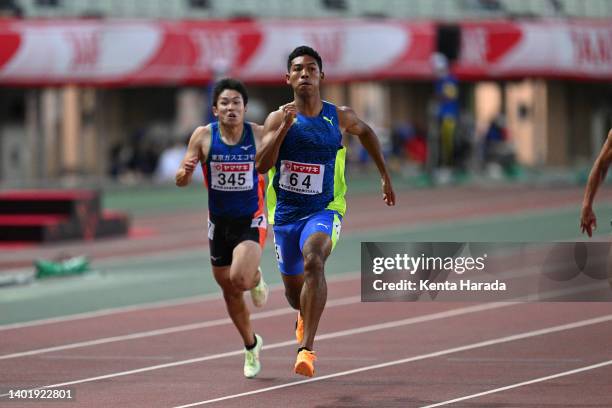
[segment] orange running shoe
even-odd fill
[[[316,356],[314,351],[309,351],[303,348],[298,354],[294,368],[294,372],[297,374],[309,377],[314,377],[314,361],[316,361]]]
[[[300,312],[298,312],[298,317],[297,317],[295,333],[296,339],[298,344],[301,345],[304,335],[304,322],[303,320]]]

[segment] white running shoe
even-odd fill
[[[263,273],[260,268],[258,268],[260,275],[260,279],[257,285],[253,288],[250,291],[253,304],[257,307],[262,307],[267,301],[269,290],[268,286],[264,280]]]
[[[263,340],[259,335],[255,334],[256,340],[256,345],[253,349],[249,350],[245,349],[244,375],[247,378],[253,378],[259,373],[261,369],[261,365],[259,359],[259,354],[261,349],[263,345]]]

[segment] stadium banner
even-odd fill
[[[299,20],[225,21],[210,20],[194,21],[123,20],[26,20],[0,19],[0,84],[27,85],[31,86],[76,83],[95,85],[168,85],[190,83],[205,83],[221,75],[235,76],[248,82],[283,84],[286,70],[286,56],[296,46],[304,44],[312,46],[322,54],[327,79],[333,81],[385,79],[432,79],[433,75],[430,61],[436,45],[436,24],[432,21],[366,20]],[[460,78],[480,79],[531,76],[593,80],[612,80],[612,22],[588,20],[567,21],[557,20],[519,21],[483,21],[459,23],[462,31],[461,54],[453,69]]]
[[[511,301],[518,302],[567,301],[604,302],[612,301],[612,242],[513,243],[462,242],[423,242],[419,243],[395,242],[361,242],[361,296],[363,302],[406,301],[487,302]]]
[[[595,20],[583,21],[538,20],[523,22],[485,22],[461,23],[462,40],[460,61],[455,68],[455,73],[461,78],[506,78],[530,76],[549,78],[604,80],[612,79],[612,22],[608,20],[599,21]]]

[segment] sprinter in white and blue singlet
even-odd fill
[[[245,345],[244,375],[250,379],[260,372],[259,353],[263,344],[261,337],[254,332],[251,326],[249,311],[243,299],[243,291],[250,290],[254,305],[260,307],[267,301],[268,289],[259,266],[262,250],[266,237],[266,221],[263,206],[265,182],[255,169],[256,148],[260,143],[263,130],[262,126],[244,121],[248,97],[245,86],[239,81],[232,79],[223,79],[216,84],[213,91],[213,113],[219,120],[206,126],[198,127],[191,136],[188,149],[176,175],[176,183],[179,187],[188,185],[198,162],[201,162],[208,194],[208,235],[210,246],[210,256],[214,278],[222,289],[228,312],[240,334]]]
[[[319,83],[324,77],[321,56],[310,47],[300,46],[288,56],[286,80],[293,90],[294,100],[269,115],[264,125],[263,139],[256,156],[257,169],[260,173],[269,172],[269,183],[267,194],[269,224],[273,224],[276,254],[285,287],[285,294],[290,305],[297,310],[296,336],[299,346],[294,370],[297,374],[313,377],[315,354],[313,350],[314,338],[328,296],[324,272],[324,265],[339,237],[341,221],[346,209],[345,195],[346,187],[344,172],[346,149],[342,144],[342,131],[357,136],[374,161],[381,175],[383,199],[388,206],[395,205],[395,196],[376,134],[348,107],[339,107],[320,99]]]

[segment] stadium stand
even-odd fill
[[[608,0],[413,0],[321,0],[313,1],[291,0],[101,0],[0,0],[0,10],[19,10],[24,18],[88,17],[111,18],[153,18],[176,19],[237,18],[309,18],[366,17],[414,19],[442,19],[455,20],[475,18],[542,17],[571,17],[608,18],[612,16],[612,2]]]

